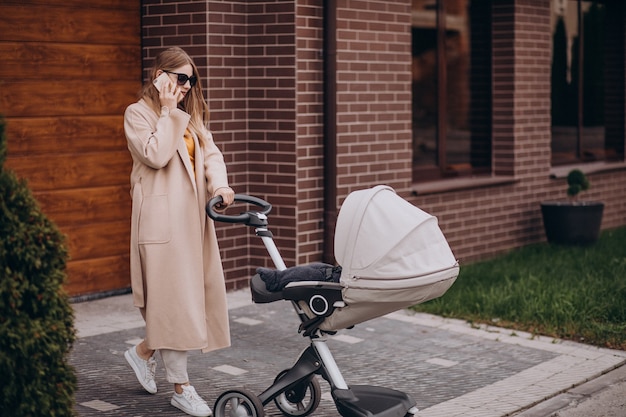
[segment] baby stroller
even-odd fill
[[[321,399],[321,387],[315,375],[320,375],[329,383],[333,400],[340,415],[346,417],[401,417],[414,415],[418,411],[415,401],[405,393],[388,388],[366,385],[347,385],[326,343],[325,336],[373,318],[441,296],[448,290],[458,276],[459,266],[435,218],[400,198],[392,188],[383,185],[349,193],[339,212],[335,233],[335,257],[340,266],[317,264],[310,266],[286,267],[267,227],[267,215],[271,209],[271,204],[251,196],[236,194],[235,201],[260,206],[260,211],[249,211],[234,216],[217,213],[213,207],[221,201],[221,197],[214,198],[207,204],[207,214],[215,221],[244,224],[255,228],[255,234],[262,239],[276,267],[274,275],[260,267],[249,282],[254,303],[269,303],[281,300],[290,300],[301,321],[299,332],[310,339],[310,346],[305,349],[292,367],[279,373],[271,386],[257,396],[248,389],[233,389],[220,394],[214,406],[214,417],[263,417],[263,407],[272,401],[285,416],[307,416],[316,409]],[[266,277],[279,278],[270,283]]]

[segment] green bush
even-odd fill
[[[18,180],[14,173],[4,169],[6,150],[5,120],[0,117],[0,416],[73,416],[74,394],[76,387],[76,377],[73,369],[68,362],[68,356],[75,338],[73,311],[68,298],[62,287],[66,277],[65,270],[67,251],[64,245],[64,238],[55,225],[43,214],[24,180]]]
[[[567,190],[567,195],[574,198],[581,192],[589,189],[590,185],[589,181],[586,176],[583,172],[577,169],[573,169],[568,173],[567,180],[568,187]]]

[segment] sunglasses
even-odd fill
[[[170,71],[164,70],[163,71],[169,74],[172,74],[177,76],[177,83],[180,87],[181,86],[185,85],[188,80],[189,82],[191,87],[193,87],[197,82],[197,78],[194,74],[190,77],[183,73],[178,73]]]

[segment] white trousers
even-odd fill
[[[189,379],[187,371],[187,351],[179,351],[164,349],[159,349],[160,354],[166,371],[166,378],[169,383],[182,384],[189,382]]]

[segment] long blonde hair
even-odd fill
[[[145,83],[141,91],[140,95],[153,109],[159,115],[161,107],[159,97],[159,93],[152,81],[156,78],[157,70],[172,71],[187,64],[191,65],[193,70],[193,74],[197,79],[196,85],[192,87],[178,106],[181,109],[190,114],[190,128],[198,137],[202,146],[207,139],[204,134],[208,128],[209,116],[209,109],[203,95],[203,89],[199,73],[195,64],[189,55],[182,49],[178,47],[171,47],[161,52],[155,59],[154,64],[149,73],[148,82]]]

